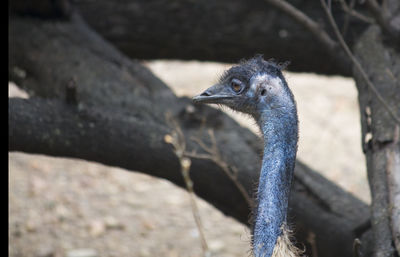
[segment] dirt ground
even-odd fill
[[[9,153],[9,257],[100,257],[139,256],[192,257],[203,256],[199,234],[196,228],[190,206],[189,197],[185,191],[166,181],[137,173],[84,161],[18,153]],[[356,92],[353,80],[339,77],[328,77],[305,74],[285,73],[286,77],[297,99],[300,123],[300,138],[298,158],[303,161],[363,200],[369,203],[370,199],[365,172],[364,158],[361,152],[359,117]],[[201,199],[197,199],[199,206],[206,239],[213,256],[224,257],[233,256],[249,256],[249,230],[231,218],[225,216]],[[146,63],[157,75],[173,88],[178,95],[191,96],[200,92],[213,83],[227,66],[215,63],[154,61]],[[246,117],[225,110],[245,125],[257,131],[253,122]],[[21,92],[10,82],[9,87],[9,96],[21,96]]]

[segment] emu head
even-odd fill
[[[293,98],[281,71],[283,65],[278,65],[272,62],[266,61],[260,56],[251,59],[231,68],[224,73],[217,84],[209,88],[199,95],[193,98],[194,102],[201,103],[208,103],[221,104],[229,107],[234,110],[252,115],[257,120],[261,112],[283,107],[289,102],[287,98]]]

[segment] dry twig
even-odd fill
[[[390,116],[394,119],[394,121],[400,125],[400,119],[396,114],[388,105],[369,78],[365,71],[358,60],[357,59],[352,53],[350,49],[344,40],[341,34],[333,17],[331,10],[328,6],[325,0],[321,0],[321,3],[325,12],[326,12],[328,19],[334,31],[334,32],[338,39],[340,44],[356,68],[360,73],[363,78],[370,89],[377,98],[379,102],[383,105],[385,109],[389,112]]]
[[[186,147],[185,138],[183,133],[178,124],[172,117],[168,112],[166,118],[168,125],[174,129],[171,134],[165,135],[164,140],[165,142],[170,144],[173,146],[175,154],[176,154],[180,162],[181,168],[181,172],[185,182],[186,187],[190,197],[190,202],[194,219],[199,233],[203,251],[205,257],[210,256],[210,252],[205,236],[198,207],[196,202],[195,195],[193,188],[193,182],[190,177],[190,173],[191,161],[188,157],[185,157],[185,151]]]
[[[387,1],[382,1],[382,6],[375,0],[366,0],[366,4],[376,21],[380,26],[383,31],[390,35],[394,39],[398,42],[400,41],[400,32],[399,28],[396,27],[391,24],[390,20],[393,19],[392,15],[389,10],[390,10],[388,6],[386,5]]]
[[[252,208],[254,207],[254,202],[248,193],[243,185],[239,182],[237,178],[238,170],[234,167],[229,166],[224,160],[218,148],[217,142],[214,133],[212,129],[208,130],[209,137],[211,141],[211,145],[207,146],[200,138],[196,137],[191,137],[191,139],[199,145],[207,154],[201,154],[194,152],[187,152],[186,148],[184,135],[176,121],[171,118],[169,114],[167,116],[167,121],[169,126],[175,128],[176,137],[182,142],[179,148],[182,150],[178,150],[178,154],[184,157],[190,158],[205,159],[210,160],[217,164],[234,184],[238,189],[246,201],[249,207]]]
[[[273,5],[289,15],[299,23],[309,30],[312,34],[322,42],[329,50],[334,51],[339,47],[336,41],[332,39],[329,35],[320,25],[305,14],[286,1],[280,0],[264,0]]]
[[[349,5],[347,4],[346,0],[339,0],[343,10],[344,11],[348,14],[364,22],[371,24],[375,23],[373,18],[366,16],[365,15],[361,13],[356,11],[353,7],[353,4]],[[351,2],[354,3],[354,1]]]
[[[238,189],[246,201],[249,207],[252,208],[254,207],[254,202],[242,184],[238,180],[236,176],[238,172],[235,167],[231,167],[223,160],[222,156],[219,151],[213,130],[209,129],[208,132],[211,142],[211,146],[207,146],[200,138],[192,137],[191,139],[197,143],[207,154],[189,153],[184,154],[189,157],[195,158],[206,159],[210,160],[217,164],[224,172],[228,176]]]

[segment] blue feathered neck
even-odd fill
[[[260,114],[257,121],[262,131],[264,139],[264,149],[262,165],[258,187],[256,216],[254,225],[253,238],[253,251],[256,257],[262,256],[267,257],[271,256],[278,238],[282,233],[281,227],[286,223],[288,203],[296,156],[298,136],[298,123],[296,107],[293,97],[289,91],[291,101],[279,108],[271,110],[271,109],[260,110]]]

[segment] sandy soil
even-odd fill
[[[194,222],[187,193],[166,181],[120,169],[83,161],[9,152],[9,256],[57,257],[124,256],[163,256],[170,257],[203,256],[198,232]],[[298,157],[303,161],[363,200],[369,203],[369,194],[365,173],[364,160],[360,147],[360,133],[357,94],[352,80],[339,77],[325,77],[308,74],[285,73],[297,99],[301,129],[299,151]],[[198,199],[199,207],[208,244],[214,256],[249,256],[249,230],[232,219],[225,216],[202,200]],[[173,88],[179,96],[192,96],[212,84],[227,66],[215,63],[183,62],[163,62],[159,61],[146,63],[152,70]],[[243,124],[257,131],[252,122],[247,117],[228,112]],[[22,96],[12,83],[9,92],[9,96]]]

